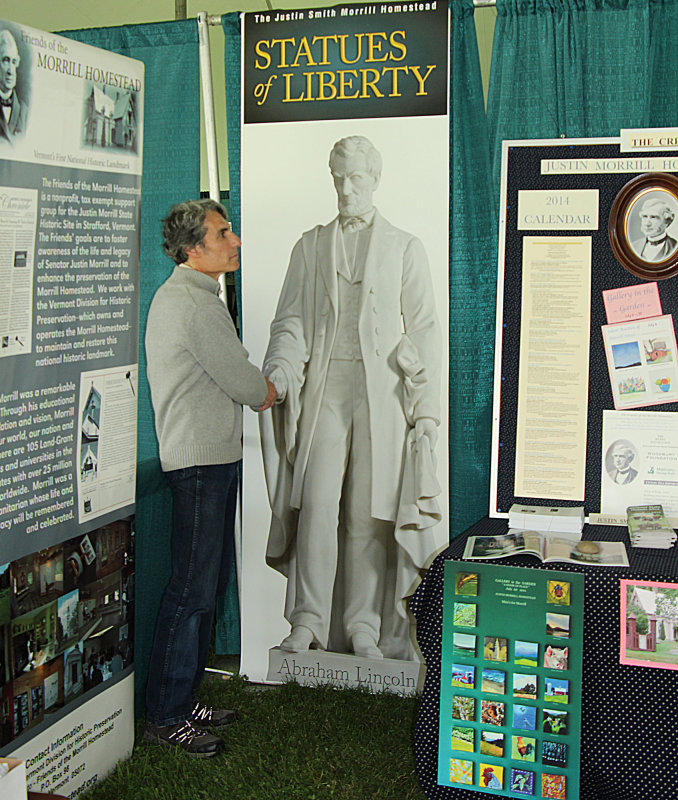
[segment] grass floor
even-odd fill
[[[360,689],[337,689],[327,686],[312,688],[290,683],[274,688],[253,687],[238,676],[226,681],[219,676],[206,676],[201,689],[201,700],[214,706],[235,708],[241,718],[218,734],[225,740],[225,754],[209,759],[195,759],[181,752],[142,741],[143,723],[137,723],[137,741],[131,759],[120,763],[111,775],[82,798],[89,800],[280,800],[424,800],[417,781],[414,761],[413,734],[418,704],[417,698],[404,698],[390,693],[372,694]]]

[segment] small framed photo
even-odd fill
[[[637,277],[647,280],[664,279],[678,274],[678,177],[668,173],[646,173],[631,180],[618,192],[611,209],[608,224],[608,235],[614,255],[624,268]]]

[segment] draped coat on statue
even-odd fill
[[[365,372],[371,434],[371,516],[396,523],[401,508],[406,518],[405,532],[397,532],[398,552],[397,600],[410,593],[419,571],[437,548],[430,529],[441,518],[434,498],[440,492],[430,452],[419,459],[410,430],[418,418],[429,417],[440,423],[440,383],[441,337],[426,253],[420,240],[389,223],[376,211],[366,254],[358,315],[358,332]],[[275,382],[276,371],[282,372],[288,390],[284,403],[274,406],[273,414],[260,416],[266,478],[273,515],[267,550],[267,563],[289,577],[294,568],[296,523],[310,447],[318,417],[338,320],[337,236],[340,229],[338,216],[330,224],[307,231],[294,247],[273,323],[262,371]],[[406,457],[412,457],[406,482],[410,490],[427,496],[401,498]],[[287,612],[294,606],[288,581]]]

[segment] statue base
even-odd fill
[[[376,660],[358,657],[352,654],[336,653],[313,649],[299,653],[291,653],[278,647],[269,649],[269,660],[267,681],[273,683],[283,683],[287,681],[295,681],[302,685],[316,686],[326,684],[342,687],[364,687],[373,692],[388,691],[403,695],[410,695],[422,691],[425,673],[425,664],[417,660],[409,661],[390,659]]]

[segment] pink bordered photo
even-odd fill
[[[624,664],[674,670],[678,669],[678,583],[668,583],[622,579],[620,583],[620,663]]]

